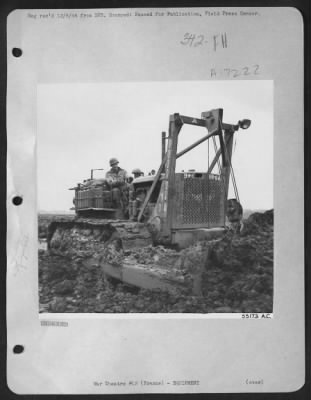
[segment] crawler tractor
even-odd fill
[[[48,248],[58,246],[64,231],[88,230],[89,236],[106,243],[112,236],[120,238],[122,248],[131,248],[150,244],[174,246],[180,248],[186,247],[199,240],[221,234],[224,230],[228,221],[238,224],[242,217],[242,208],[239,202],[231,161],[234,133],[240,129],[247,129],[252,121],[243,119],[236,124],[223,123],[223,109],[215,109],[201,114],[201,118],[185,116],[176,113],[170,116],[168,136],[162,131],[162,161],[155,175],[136,178],[130,184],[126,184],[120,189],[122,193],[120,204],[114,204],[111,187],[106,181],[93,179],[93,169],[89,180],[71,189],[75,191],[74,206],[76,217],[63,220],[56,220],[51,223],[48,230]],[[207,163],[205,172],[188,171],[176,172],[176,160],[204,142],[212,140],[215,154],[210,163],[208,154],[206,158]],[[178,141],[182,128],[185,123],[205,129],[205,136],[178,152]],[[227,201],[230,175],[232,179],[237,199]],[[55,244],[56,231],[58,239]],[[213,172],[218,165],[217,173]]]

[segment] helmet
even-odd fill
[[[112,158],[109,160],[110,166],[112,166],[119,163],[118,159],[116,158]]]
[[[142,172],[139,168],[135,168],[134,170],[133,168],[132,174],[142,174]]]

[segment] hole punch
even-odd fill
[[[15,354],[19,354],[23,353],[24,349],[24,346],[22,345],[15,345],[13,348],[13,353]]]
[[[19,48],[13,48],[12,51],[13,56],[16,57],[20,57],[22,54],[22,50]]]
[[[15,206],[18,206],[22,204],[23,200],[21,196],[17,196],[13,197],[12,201]]]

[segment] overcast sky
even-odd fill
[[[169,115],[176,112],[193,117],[200,117],[201,112],[223,107],[224,113],[223,122],[236,123],[239,119],[248,118],[252,120],[252,126],[247,130],[239,130],[236,134],[232,162],[238,187],[241,202],[244,208],[259,209],[273,208],[273,81],[203,81],[124,83],[42,84],[38,85],[37,98],[37,110],[38,204],[39,210],[53,211],[68,211],[72,204],[73,191],[67,189],[89,177],[91,168],[104,168],[104,172],[99,172],[94,176],[101,177],[109,168],[109,158],[116,157],[120,160],[120,166],[130,173],[133,168],[140,168],[146,173],[152,169],[157,169],[161,161],[161,132],[168,129]],[[177,165],[177,171],[191,169],[207,171],[208,145],[204,143],[196,149],[179,159]],[[178,151],[206,134],[206,129],[185,125],[181,130]],[[210,143],[210,160],[214,154]],[[234,194],[231,187],[230,194]]]

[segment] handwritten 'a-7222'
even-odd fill
[[[210,78],[220,79],[223,78],[235,78],[249,76],[253,76],[260,75],[260,67],[257,63],[253,65],[233,68],[223,68],[219,69],[213,68],[210,69]]]
[[[181,45],[189,47],[194,47],[209,46],[213,51],[217,51],[219,49],[226,49],[228,46],[228,40],[227,35],[225,32],[223,33],[207,36],[203,34],[199,34],[191,33],[188,32],[184,34],[183,38],[180,42]]]

